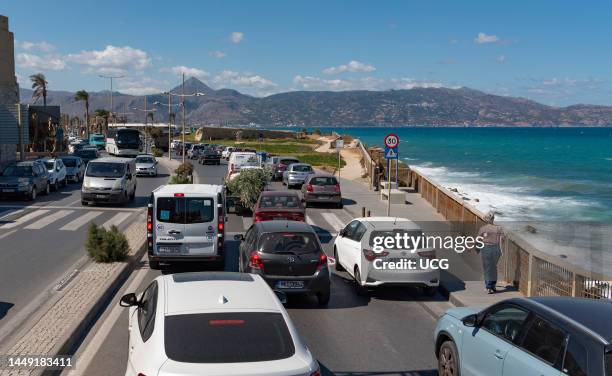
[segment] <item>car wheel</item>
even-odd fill
[[[452,341],[445,341],[441,346],[439,351],[438,360],[438,374],[441,376],[460,376],[461,372],[459,366],[458,352],[455,343]]]
[[[338,255],[337,250],[337,249],[334,245],[334,250],[335,268],[336,271],[344,271],[344,269],[341,264],[340,264]]]
[[[88,202],[86,201],[81,200],[81,205],[84,206],[88,206]]]
[[[338,209],[342,209],[343,207],[343,202],[339,202],[336,206]]]
[[[429,297],[431,297],[435,296],[438,291],[438,287],[436,286],[428,286],[423,288],[424,294]]]
[[[36,186],[33,186],[30,191],[28,195],[27,196],[27,200],[32,201],[36,200],[37,190]]]
[[[329,304],[331,293],[329,287],[327,290],[317,293],[318,304],[321,306],[325,306]]]
[[[368,292],[366,287],[361,284],[361,278],[359,270],[359,268],[355,267],[354,277],[355,281],[355,288],[358,296],[366,296]]]
[[[51,187],[49,183],[48,181],[44,192],[45,195],[49,195],[51,191]]]

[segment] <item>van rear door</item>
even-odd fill
[[[154,253],[161,255],[172,255],[185,253],[183,245],[184,240],[185,224],[184,212],[185,202],[183,196],[171,196],[169,197],[156,197],[155,210],[155,227],[154,231],[155,237],[155,242]]]

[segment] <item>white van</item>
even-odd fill
[[[81,201],[82,205],[87,205],[90,203],[116,203],[124,205],[135,199],[137,183],[136,178],[136,169],[134,159],[113,157],[97,158],[89,162],[84,175],[81,193]]]
[[[255,152],[232,152],[229,158],[228,167],[228,176],[240,170],[241,166],[260,166],[259,160]]]
[[[225,199],[223,185],[197,184],[174,184],[161,186],[152,191],[147,216],[147,242],[149,263],[152,269],[160,269],[160,263],[199,262],[212,262],[224,265],[225,256],[224,249],[225,227]]]

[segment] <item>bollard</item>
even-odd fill
[[[365,217],[366,215],[366,208],[364,207],[362,207],[362,217]]]
[[[367,217],[370,217],[371,216],[371,212],[369,209],[367,212]]]

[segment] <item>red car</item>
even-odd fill
[[[264,191],[261,194],[255,207],[254,214],[254,222],[259,222],[273,220],[282,220],[305,221],[305,209],[297,193],[288,191]]]

